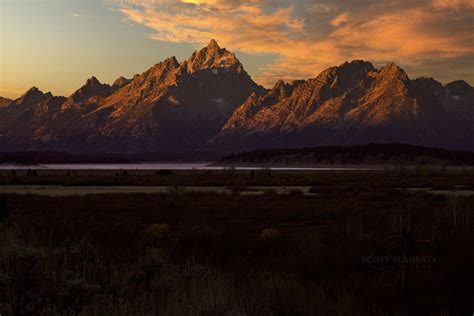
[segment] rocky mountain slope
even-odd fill
[[[378,70],[370,62],[356,61],[327,69],[315,78],[287,83],[280,81],[271,89],[264,89],[252,80],[234,54],[221,47],[213,39],[207,47],[197,51],[187,60],[180,62],[173,56],[130,79],[120,77],[111,85],[101,83],[94,76],[69,97],[57,97],[33,87],[15,101],[6,100],[0,108],[0,151],[62,151],[79,153],[186,152],[197,150],[236,151],[259,148],[280,148],[342,144],[390,143],[394,142],[439,147],[474,150],[474,88],[463,81],[455,81],[444,86],[431,78],[410,79],[402,69],[391,63]]]
[[[7,98],[1,97],[0,98],[0,107],[2,107],[7,106],[13,102],[13,100]]]
[[[188,151],[200,148],[208,139],[217,134],[235,109],[245,101],[251,93],[261,93],[265,90],[252,80],[234,54],[219,46],[213,39],[208,46],[196,52],[187,60],[180,63],[173,57],[155,65],[143,73],[130,79],[118,78],[112,86],[100,83],[95,77],[88,79],[84,86],[67,98],[57,97],[33,88],[0,112],[0,151],[45,150],[57,150],[73,152],[109,152]]]
[[[474,149],[473,88],[463,81],[454,82],[444,86],[431,78],[422,78],[411,80],[403,70],[394,64],[389,64],[377,71],[371,63],[361,61],[353,61],[324,71],[314,79],[285,83],[280,81],[264,95],[253,94],[231,117],[218,135],[210,143],[229,150],[238,149],[303,147],[303,146],[379,143],[404,143],[451,148]]]

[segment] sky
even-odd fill
[[[60,95],[68,96],[94,74],[101,82],[111,83],[120,76],[131,77],[146,70],[154,64],[172,55],[183,61],[195,50],[206,45],[212,39],[235,53],[254,80],[269,88],[278,80],[308,79],[315,76],[326,68],[356,59],[369,60],[378,68],[389,62],[395,62],[407,71],[410,77],[429,76],[445,83],[458,79],[474,84],[474,0],[294,0],[27,0],[0,0],[0,97],[17,98],[32,86]]]

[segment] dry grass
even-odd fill
[[[474,256],[474,232],[472,221],[474,197],[456,196],[454,213],[452,198],[421,192],[402,191],[396,188],[406,185],[424,187],[428,182],[432,185],[469,185],[472,180],[430,177],[413,178],[397,181],[380,178],[363,180],[350,174],[343,178],[340,174],[328,180],[314,179],[313,196],[269,193],[258,196],[219,194],[204,192],[172,192],[157,194],[126,194],[59,197],[6,195],[6,206],[9,211],[9,226],[3,223],[0,230],[0,314],[68,314],[101,315],[105,314],[194,315],[398,315],[412,314],[453,315],[471,312]],[[366,264],[360,259],[375,255],[387,255],[387,249],[396,249],[390,255],[436,256],[436,263],[429,265],[407,265],[407,270],[384,266]]]

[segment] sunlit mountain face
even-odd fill
[[[471,0],[399,0],[386,3],[371,0],[351,2],[335,0],[321,1],[226,0],[138,1],[134,0],[62,1],[43,0],[35,2],[6,0],[2,2],[2,41],[0,98],[0,150],[57,150],[77,152],[129,152],[211,150],[226,151],[262,148],[398,142],[449,148],[473,149],[473,87],[473,42],[472,21],[474,6]]]
[[[132,152],[155,151],[178,151],[199,149],[210,138],[216,135],[236,108],[242,104],[252,93],[264,93],[265,89],[252,80],[234,54],[218,45],[213,39],[209,45],[193,53],[189,59],[179,62],[174,56],[154,65],[146,71],[129,79],[119,77],[112,86],[100,82],[96,77],[92,77],[68,98],[54,96],[50,93],[44,93],[34,86],[21,97],[2,109],[0,124],[2,150],[56,150],[88,152]]]
[[[5,104],[0,110],[0,151],[47,150],[90,153],[120,153],[210,151],[235,151],[259,148],[276,148],[377,143],[403,143],[450,148],[473,149],[474,115],[474,88],[462,80],[443,85],[434,79],[423,77],[413,80],[396,64],[390,63],[379,69],[369,62],[357,60],[328,68],[314,78],[289,82],[279,81],[270,90],[258,85],[249,75],[235,54],[211,40],[207,46],[194,52],[189,58],[180,62],[173,56],[130,78],[119,77],[112,85],[101,83],[95,76],[88,79],[85,84],[68,97],[57,97],[33,87],[15,101],[5,99]]]

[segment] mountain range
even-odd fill
[[[111,85],[101,83],[93,76],[80,88],[67,98],[44,93],[34,86],[16,101],[0,97],[0,151],[60,151],[86,153],[188,152],[201,150],[236,151],[263,148],[283,148],[325,145],[340,145],[393,142],[446,148],[474,150],[474,88],[461,80],[444,85],[431,78],[410,79],[403,69],[391,63],[380,69],[365,61],[351,61],[325,70],[315,78],[290,82],[278,81],[272,89],[266,89],[253,81],[235,55],[212,40],[209,45],[193,53],[190,58],[180,63],[174,56],[129,79],[120,77]]]

